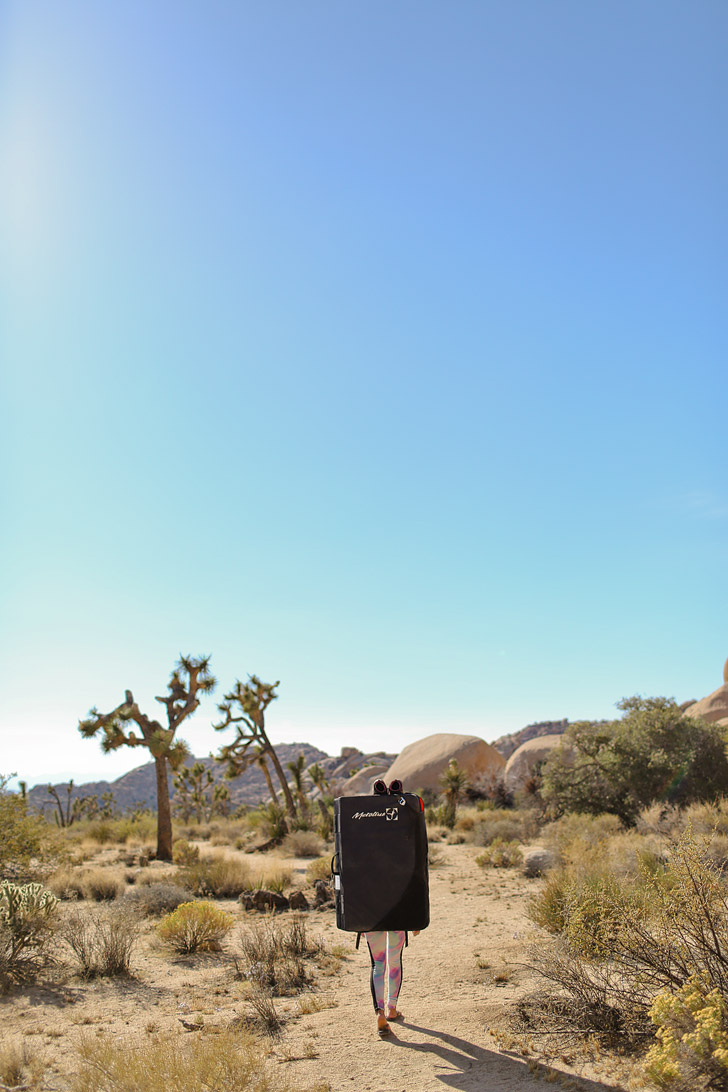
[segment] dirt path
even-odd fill
[[[533,1072],[527,1059],[514,1052],[500,1051],[490,1028],[502,1024],[503,1012],[528,985],[529,971],[514,965],[523,958],[523,936],[529,929],[524,906],[533,887],[512,871],[480,870],[473,861],[479,850],[469,846],[443,846],[443,865],[431,872],[431,926],[411,943],[405,952],[403,988],[399,999],[405,1022],[394,1024],[392,1036],[382,1041],[376,1035],[368,983],[369,959],[365,945],[355,952],[355,936],[338,932],[329,920],[320,929],[331,943],[345,943],[352,953],[328,991],[334,1006],[291,1022],[276,1053],[295,1082],[302,1088],[324,1079],[334,1092],[437,1092],[449,1088],[472,1092],[529,1092],[540,1087],[563,1086],[598,1092],[623,1086],[574,1074],[568,1065],[557,1065],[551,1074]],[[317,1057],[304,1057],[315,1050]]]

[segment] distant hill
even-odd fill
[[[100,781],[74,785],[70,799],[103,794],[109,792],[113,793],[116,811],[123,812],[138,805],[156,809],[156,779],[154,763],[151,761],[132,770],[113,781]],[[343,748],[340,756],[334,757],[307,743],[276,744],[276,751],[285,771],[287,762],[295,761],[302,752],[307,767],[318,762],[324,769],[334,788],[336,784],[363,767],[384,760],[391,763],[397,755],[384,753],[366,754],[353,747]],[[263,771],[254,764],[236,779],[227,782],[233,808],[243,804],[253,806],[270,798]],[[37,785],[28,791],[28,800],[31,806],[50,817],[55,809],[55,803],[48,793],[46,785]],[[187,766],[199,761],[211,772],[216,782],[224,781],[225,767],[212,757],[188,759]],[[54,785],[64,805],[67,799],[67,783]],[[174,786],[170,775],[170,796],[174,801]]]

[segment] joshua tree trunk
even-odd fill
[[[165,756],[155,758],[155,766],[157,793],[157,847],[156,856],[157,860],[172,861],[172,827],[170,803],[167,774],[167,761]]]
[[[283,770],[275,750],[271,745],[267,754],[269,754],[276,773],[278,777],[284,796],[288,813],[291,818],[295,819],[297,815],[296,806]]]
[[[272,800],[277,807],[278,803],[278,798],[270,773],[265,755],[264,754],[260,756],[259,763],[265,777],[266,781]]]

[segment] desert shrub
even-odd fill
[[[115,1040],[105,1036],[84,1039],[79,1050],[80,1063],[72,1080],[72,1092],[207,1092],[211,1089],[220,1092],[288,1092],[291,1086],[281,1075],[280,1068],[269,1070],[263,1049],[254,1036],[243,1028],[223,1031],[213,1036],[161,1037],[141,1043]]]
[[[180,873],[175,869],[160,869],[155,867],[142,870],[136,874],[135,882],[135,886],[140,887],[162,883],[168,884],[177,882],[183,878],[184,872]]]
[[[307,865],[305,874],[307,882],[312,884],[321,879],[329,882],[331,875],[331,858],[328,856],[323,856],[312,861]]]
[[[173,844],[173,863],[180,866],[189,866],[195,864],[200,858],[200,852],[199,847],[184,839],[177,839]]]
[[[46,882],[47,888],[61,900],[72,900],[84,897],[83,887],[84,873],[81,869],[68,865],[63,865],[52,873]]]
[[[139,926],[127,907],[120,906],[103,910],[74,910],[66,914],[60,928],[60,935],[79,963],[81,975],[87,979],[106,977],[128,977],[131,973],[131,960],[139,935]]]
[[[316,958],[322,951],[321,941],[311,941],[307,933],[305,923],[299,919],[295,919],[288,925],[266,921],[241,930],[236,955],[236,966],[240,977],[254,984],[257,988],[279,996],[293,993],[310,984],[312,976],[305,963],[306,958]]]
[[[292,857],[318,857],[324,849],[324,843],[318,834],[310,830],[296,830],[285,836],[281,846],[281,851],[284,855]]]
[[[636,889],[623,883],[604,866],[594,865],[578,867],[571,866],[553,871],[538,893],[531,898],[527,909],[531,920],[553,934],[564,934],[570,951],[580,955],[594,956],[606,952],[627,908],[635,905],[638,895]]]
[[[201,897],[224,898],[235,898],[250,886],[250,867],[247,862],[227,855],[211,855],[203,858],[180,871],[179,880],[196,895]]]
[[[292,873],[290,868],[282,867],[277,868],[269,866],[259,873],[255,874],[252,878],[249,884],[248,890],[254,891],[264,889],[276,892],[282,894],[285,889],[291,885],[292,881]]]
[[[612,837],[623,830],[623,824],[617,816],[612,814],[589,815],[579,814],[567,814],[544,827],[542,836],[545,846],[553,851],[561,861],[568,865],[582,863],[595,855],[601,860],[604,846]]]
[[[247,821],[251,829],[255,829],[269,839],[281,840],[288,832],[288,826],[285,808],[271,801],[248,813]]]
[[[638,832],[645,835],[674,836],[682,828],[681,819],[681,811],[676,805],[666,805],[661,802],[657,801],[642,809],[636,817],[635,827]]]
[[[473,844],[480,846],[487,846],[497,839],[504,841],[525,842],[534,836],[536,829],[533,813],[529,811],[524,812],[512,811],[494,810],[481,813],[475,820],[470,833]]]
[[[664,989],[657,995],[650,1009],[650,1017],[657,1030],[656,1034],[657,1042],[648,1051],[645,1061],[645,1072],[657,1087],[675,1092],[695,1092],[700,1089],[728,1088],[728,1005],[724,996],[716,989],[708,990],[705,981],[695,976],[674,993]]]
[[[475,859],[477,864],[482,868],[497,867],[515,867],[521,864],[523,860],[523,855],[517,841],[505,841],[500,838],[495,838]]]
[[[82,876],[81,881],[83,897],[97,902],[114,900],[121,892],[125,886],[121,874],[102,868],[87,871]]]
[[[48,960],[47,949],[56,925],[57,897],[39,884],[19,885],[3,880],[0,884],[0,991],[4,992],[16,984],[31,981]]]
[[[185,902],[189,900],[190,892],[179,885],[171,883],[154,883],[135,888],[126,892],[124,899],[126,903],[144,915],[151,917],[169,913]]]
[[[207,901],[182,903],[162,920],[157,927],[158,936],[176,951],[185,954],[201,951],[220,951],[222,940],[234,925],[234,917]]]
[[[694,836],[728,835],[728,802],[725,797],[717,801],[692,803],[678,813],[680,818],[682,831],[689,829]]]
[[[715,989],[723,999],[728,999],[728,891],[722,873],[711,861],[704,846],[686,834],[673,848],[668,862],[660,869],[643,868],[638,884],[630,884],[606,872],[585,878],[575,870],[563,870],[549,879],[543,899],[532,902],[535,920],[563,935],[558,953],[545,949],[534,957],[534,966],[570,997],[586,1020],[590,1006],[580,1003],[590,990],[597,991],[612,1010],[613,1031],[619,1031],[619,1020],[632,1027],[649,1025],[648,1014],[657,994],[664,990],[678,998],[689,1035],[702,1035],[702,1029],[689,1027],[690,1014],[685,1007],[692,980],[700,980],[706,998]],[[665,1042],[673,1034],[668,1021]]]
[[[431,869],[435,869],[441,867],[444,863],[444,859],[442,851],[438,846],[430,844],[428,847],[428,867]]]
[[[60,840],[58,835],[43,818],[28,812],[26,802],[21,795],[10,792],[5,788],[8,778],[0,776],[0,875],[15,879],[27,877],[30,863],[33,858],[40,862],[54,859],[61,851]]]

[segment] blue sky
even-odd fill
[[[282,684],[268,722],[274,741],[307,740],[334,754],[344,745],[393,750],[434,731],[469,732],[491,739],[535,720],[612,716],[617,699],[635,693],[697,699],[717,687],[728,650],[725,443],[728,265],[727,10],[723,2],[367,2],[128,3],[5,1],[0,10],[0,347],[3,363],[2,687],[2,768],[30,781],[117,775],[144,760],[137,750],[105,757],[75,729],[91,705],[112,709],[128,686],[150,711],[179,653],[211,653],[220,693],[251,671]],[[219,746],[210,698],[183,733],[199,755]]]

